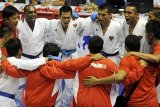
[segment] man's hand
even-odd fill
[[[95,54],[91,56],[91,61],[99,60],[105,57],[101,54],[99,53],[97,54]]]
[[[98,84],[98,80],[100,80],[98,78],[91,76],[89,76],[85,79],[83,79],[83,82],[86,87],[89,87],[94,86]]]
[[[144,68],[148,66],[148,62],[144,61],[145,60],[140,60],[140,65],[144,67]]]

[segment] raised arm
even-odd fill
[[[36,69],[40,66],[46,64],[47,58],[39,58],[35,59],[31,59],[27,60],[21,59],[16,59],[16,62],[18,62],[12,65],[14,65],[19,69],[27,70],[32,71]]]
[[[138,52],[129,52],[125,55],[127,56],[130,55],[134,55],[141,58],[142,59],[152,63],[160,63],[160,54],[151,54]]]
[[[25,77],[30,73],[24,70],[17,69],[13,64],[12,66],[8,60],[3,60],[2,63],[2,70],[5,72],[7,72],[5,73],[15,78],[18,78]]]
[[[86,68],[86,67],[90,65],[91,61],[91,60],[90,56],[85,56],[87,57],[84,57],[76,59],[70,59],[66,61],[62,62],[57,62],[56,61],[55,66],[60,68],[63,69],[68,70],[75,71]]]
[[[56,63],[58,63],[58,61],[52,60],[54,61],[50,61],[46,64],[40,67],[40,73],[46,77],[46,78],[55,79],[61,79],[66,78],[64,79],[74,78],[75,76],[75,72],[67,71],[68,70],[63,70],[55,66]]]
[[[134,69],[133,69],[131,73],[130,71],[126,77],[123,82],[125,83],[123,84],[131,84],[137,82],[143,75],[145,71],[145,69],[148,65],[148,63],[146,61],[142,60],[140,60],[140,65],[139,65]]]

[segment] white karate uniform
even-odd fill
[[[18,33],[18,38],[21,40],[23,52],[25,54],[34,56],[39,55],[37,56],[41,57],[43,56],[42,51],[44,46],[45,40],[45,35],[47,35],[47,34],[50,30],[50,21],[48,19],[42,18],[37,18],[35,22],[35,25],[33,31],[31,29],[27,23],[25,19],[24,20],[20,20],[18,23],[17,27]],[[20,87],[26,83],[26,78],[20,78]],[[23,90],[23,88],[19,89],[19,94],[16,95],[20,96],[17,98],[21,97],[21,94]],[[29,59],[29,58],[22,56],[20,57],[23,59]]]
[[[17,26],[18,34],[19,39],[20,39],[22,44],[23,52],[24,53],[28,55],[32,55],[35,56],[39,54],[43,49],[44,45],[44,41],[43,39],[44,37],[50,29],[50,24],[48,23],[50,23],[48,19],[42,18],[37,18],[35,22],[35,25],[33,30],[33,32],[30,28],[25,19],[24,21],[20,20]],[[42,54],[41,55],[42,57]]]
[[[50,35],[46,38],[49,40],[45,40],[50,43],[54,43],[58,45],[59,46],[61,50],[69,50],[76,49],[76,45],[77,46],[80,34],[83,29],[83,25],[81,23],[73,21],[74,20],[71,20],[68,26],[66,33],[64,31],[61,24],[61,20],[57,19],[57,20],[55,19],[51,20],[51,30]],[[62,107],[70,106],[72,98],[73,98],[73,92],[72,85],[73,79],[65,79],[65,87],[62,93],[62,89],[59,90],[59,94],[57,98],[56,105],[54,106],[59,107],[61,106]],[[69,58],[72,58],[72,55],[65,55],[61,54],[60,56],[61,56],[63,60],[65,60]]]
[[[16,95],[17,92],[19,87],[19,79],[14,78],[6,74],[5,73],[4,71],[2,74],[0,74],[1,75],[0,80],[0,91],[14,95]],[[45,58],[41,58],[30,60],[26,60],[18,59],[14,57],[10,57],[6,59],[11,63],[11,64],[16,66],[18,68],[28,70],[32,70],[36,69],[41,65],[42,65],[46,63]],[[0,107],[17,107],[15,100],[16,99],[13,99],[3,96],[0,95]]]
[[[145,32],[146,28],[145,27],[147,22],[146,18],[142,17],[140,17],[134,29],[133,30],[132,34],[139,36],[142,36],[141,43],[140,51],[146,53],[150,53],[151,51],[151,47],[147,42],[145,35]],[[126,29],[125,33],[127,34],[125,35],[129,35],[129,25],[127,25],[125,29]]]

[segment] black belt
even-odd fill
[[[22,53],[22,56],[26,57],[30,59],[32,59],[39,58],[39,57],[42,52],[42,50],[38,55],[32,56],[34,55],[27,55],[29,54]]]
[[[117,51],[117,52],[112,54],[106,53],[103,51],[99,52],[104,56],[106,57],[115,56],[119,54],[119,51]]]

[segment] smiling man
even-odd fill
[[[81,32],[84,28],[81,23],[79,23],[72,19],[72,8],[69,6],[62,6],[59,10],[59,19],[52,19],[51,22],[51,31],[48,38],[46,35],[47,39],[46,41],[48,41],[50,43],[54,43],[58,45],[60,47],[61,51],[60,55],[58,56],[61,56],[63,60],[70,59],[68,58],[73,58],[72,56],[76,51],[77,42],[78,42],[80,35]],[[69,80],[65,80],[65,87],[63,91],[62,97],[60,103],[58,102],[56,103],[57,105],[60,104],[60,106],[69,106],[72,98],[73,98],[72,85],[72,79],[67,79]],[[61,95],[59,95],[58,100],[60,96],[61,98]]]
[[[37,18],[36,9],[34,6],[34,5],[29,4],[24,7],[24,18],[19,21],[17,27],[18,33],[18,37],[20,40],[22,44],[23,49],[22,53],[22,57],[20,58],[27,59],[34,59],[40,57],[42,57],[42,52],[44,45],[44,43],[43,38],[46,31],[47,30],[49,29],[49,23],[48,19],[42,18]],[[23,89],[25,85],[25,78],[22,78],[20,82],[20,86],[19,90],[23,90]],[[21,95],[21,92],[20,93]]]

